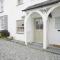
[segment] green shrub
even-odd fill
[[[6,38],[11,35],[10,34],[8,31],[8,30],[1,30],[0,33],[0,38]]]

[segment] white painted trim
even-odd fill
[[[47,19],[48,21],[48,17],[51,12],[58,7],[60,7],[60,3],[59,1],[58,5],[56,5],[50,8],[47,13]]]
[[[47,17],[44,18],[43,29],[43,48],[46,49],[47,49],[48,45],[47,34]]]

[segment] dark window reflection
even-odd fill
[[[41,23],[39,19],[37,22],[36,20],[36,29],[43,29],[43,24],[42,21]]]

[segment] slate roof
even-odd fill
[[[54,4],[60,2],[60,0],[50,0],[40,3],[36,4],[32,6],[30,6],[23,10],[21,11],[25,11],[33,9],[42,7]]]

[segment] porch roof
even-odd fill
[[[33,9],[42,7],[54,4],[60,2],[60,0],[50,0],[40,3],[36,4],[32,6],[30,6],[23,10],[21,11],[25,11]]]

